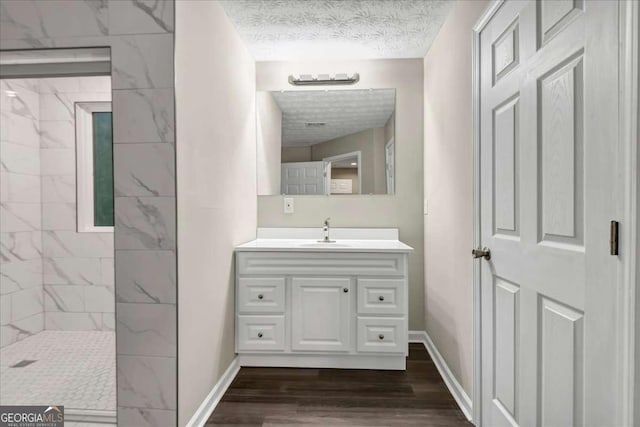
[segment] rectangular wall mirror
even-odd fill
[[[360,89],[356,90],[305,90],[266,92],[257,92],[258,195],[318,195],[395,194],[395,89]]]

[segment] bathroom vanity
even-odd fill
[[[333,229],[331,237],[335,242],[323,242],[322,229],[292,228],[258,228],[257,239],[236,247],[236,351],[239,355],[241,366],[299,367],[404,370],[408,333],[408,277],[407,258],[412,248],[399,241],[397,229]]]

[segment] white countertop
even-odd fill
[[[319,243],[317,239],[271,239],[259,238],[243,244],[236,247],[236,251],[270,251],[293,252],[378,252],[409,253],[414,249],[398,240],[384,239],[386,240],[369,240],[335,239],[336,243]]]

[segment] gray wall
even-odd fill
[[[386,194],[384,147],[385,143],[384,138],[384,128],[371,128],[366,130],[317,144],[311,145],[311,161],[321,161],[325,158],[357,151],[361,151],[361,164],[357,166],[361,168],[362,182],[362,194]]]
[[[175,137],[173,55],[174,3],[151,0],[87,1],[52,0],[48,1],[4,1],[0,1],[0,49],[21,49],[55,47],[111,46],[112,60],[112,94],[114,115],[115,237],[117,366],[118,374],[118,421],[121,426],[176,425],[176,398],[177,353],[176,324],[176,260],[175,175],[174,171]]]
[[[425,139],[424,165],[425,175],[425,201],[429,209],[425,218],[425,326],[426,330],[453,373],[468,394],[472,395],[473,381],[473,316],[472,259],[469,254],[473,243],[473,171],[471,65],[471,40],[472,28],[487,4],[486,0],[458,1],[450,12],[424,61]]]
[[[288,74],[359,72],[361,80],[345,89],[374,88],[396,88],[396,119],[395,124],[396,146],[396,195],[385,195],[299,196],[295,196],[295,214],[283,214],[283,196],[258,196],[258,226],[263,227],[321,227],[323,220],[330,215],[333,227],[399,227],[400,239],[416,249],[409,257],[410,293],[409,303],[410,329],[424,330],[424,300],[423,177],[423,62],[420,58],[394,60],[294,62],[261,62],[256,65],[257,91],[301,90],[288,85]]]
[[[235,357],[234,340],[235,299],[234,246],[256,238],[256,98],[254,61],[218,2],[183,1],[177,2],[176,65],[176,92],[180,107],[177,116],[179,144],[177,152],[178,211],[180,220],[178,236],[180,251],[178,269],[180,280],[179,305],[188,308],[179,311],[179,425],[184,426],[205,399]]]

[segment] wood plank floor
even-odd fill
[[[450,394],[428,354],[421,344],[411,344],[406,371],[383,371],[361,370],[271,368],[242,368],[214,412],[207,421],[207,425],[247,426],[360,426],[364,427],[383,426],[471,426]]]

